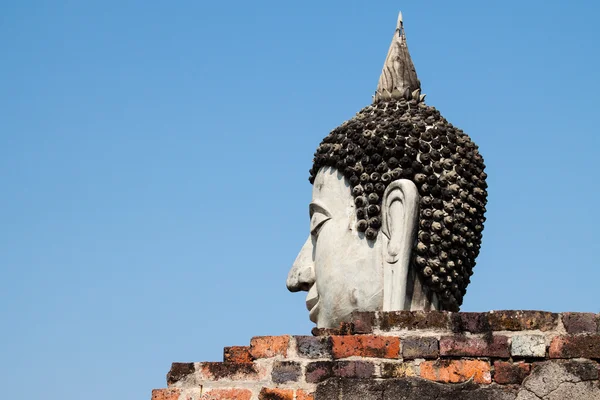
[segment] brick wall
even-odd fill
[[[273,336],[252,338],[249,346],[225,347],[223,362],[174,363],[167,376],[168,389],[157,389],[152,392],[152,400],[284,399],[289,400],[330,399],[410,399],[425,398],[454,399],[550,399],[568,396],[578,399],[600,399],[599,375],[600,347],[600,315],[588,313],[553,313],[534,311],[498,311],[486,313],[399,312],[355,313],[352,321],[333,330],[313,329],[312,336]]]

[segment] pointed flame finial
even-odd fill
[[[424,97],[420,92],[420,84],[406,44],[406,38],[404,30],[402,13],[400,11],[398,18],[396,29],[382,71],[373,101],[383,100],[402,97],[408,99],[413,98],[420,102]]]

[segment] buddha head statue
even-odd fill
[[[477,147],[465,133],[451,124],[434,108],[425,104],[416,73],[406,45],[401,13],[372,103],[326,136],[317,149],[309,179],[313,186],[312,200],[310,206],[310,233],[288,275],[287,286],[290,291],[308,291],[306,302],[310,319],[322,328],[335,327],[349,318],[353,311],[438,310],[458,311],[469,283],[481,243],[487,192],[485,165]]]

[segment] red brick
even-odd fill
[[[253,361],[252,357],[250,353],[250,346],[232,346],[230,347],[225,347],[224,350],[223,362],[247,363]]]
[[[260,369],[253,363],[236,363],[214,362],[204,362],[200,364],[200,369],[202,378],[208,380],[214,380],[214,381],[223,379],[240,381],[243,380],[249,380],[251,381],[260,379],[263,377]]]
[[[398,359],[400,347],[400,339],[396,337],[368,335],[357,335],[355,336],[332,336],[332,353],[334,359],[345,358],[354,356]]]
[[[600,358],[600,335],[592,334],[594,335],[562,336],[555,337],[550,344],[549,353],[549,358],[581,358],[596,359]]]
[[[314,400],[314,396],[313,394],[303,390],[301,390],[300,389],[296,391],[296,400]]]
[[[254,359],[263,358],[270,358],[278,355],[287,356],[287,351],[290,339],[290,336],[262,336],[260,337],[255,337],[251,339],[250,348],[250,354]]]
[[[151,399],[154,400],[178,400],[180,393],[180,389],[174,388],[170,388],[166,389],[155,389],[152,391],[152,395]]]
[[[259,400],[294,400],[294,391],[295,390],[291,389],[269,388],[263,387],[259,394]]]
[[[490,329],[494,331],[501,331],[505,330],[510,331],[533,330],[538,329],[542,331],[547,331],[556,329],[558,321],[558,314],[554,313],[540,311],[514,310],[505,310],[503,311],[496,311],[487,313],[487,318]]]
[[[212,389],[201,395],[200,400],[250,400],[252,396],[252,392],[247,389]]]
[[[502,361],[495,361],[494,364],[494,382],[501,384],[521,384],[523,381],[529,374],[531,370],[531,365],[527,363],[514,363]]]
[[[596,333],[598,329],[597,317],[596,314],[590,313],[568,312],[561,315],[563,323],[568,334],[591,333]]]
[[[478,360],[439,360],[437,361],[425,361],[420,364],[420,374],[422,378],[434,381],[446,383],[458,383],[465,382],[471,379],[476,383],[485,384],[490,384],[491,380],[490,363]]]
[[[441,356],[484,357],[489,357],[510,358],[510,351],[508,343],[508,338],[504,336],[492,336],[489,340],[482,338],[478,338],[459,336],[449,336],[441,338],[439,343]]]

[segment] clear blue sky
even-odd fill
[[[171,361],[220,360],[223,346],[247,344],[253,335],[309,334],[311,327],[302,295],[286,292],[285,276],[308,232],[308,209],[311,187],[307,180],[314,150],[326,134],[371,101],[400,8],[404,14],[409,47],[428,102],[477,142],[489,168],[489,204],[482,251],[462,310],[521,309],[599,312],[599,132],[598,111],[600,87],[598,3],[593,1],[461,1],[380,1],[373,3],[346,0],[322,2],[218,1],[1,1],[0,6],[0,296],[0,374],[4,398],[58,400],[150,399],[150,389],[163,386]]]

